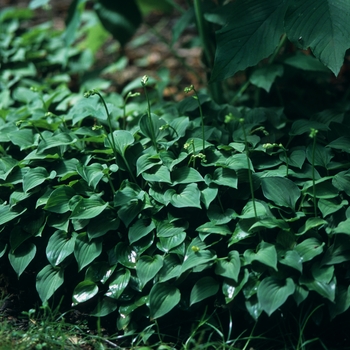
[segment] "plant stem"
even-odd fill
[[[200,114],[201,119],[202,135],[203,147],[202,151],[204,154],[205,146],[205,140],[204,123],[204,118],[202,109],[201,104],[196,90],[194,87],[192,88],[195,94],[195,97],[198,103]]]
[[[249,152],[249,147],[246,133],[243,123],[244,125],[244,119],[242,118],[241,117],[240,122],[241,126],[243,131],[244,137],[245,142],[246,154],[248,169],[248,175],[250,187],[251,194],[253,205],[254,213],[256,220],[257,218],[257,212],[256,207],[254,194],[254,190],[252,176],[251,172],[252,172],[250,165]]]
[[[141,81],[141,83],[142,87],[143,87],[147,102],[148,107],[147,112],[148,116],[149,126],[151,133],[151,140],[156,151],[157,149],[157,145],[155,136],[154,131],[151,115],[151,107],[149,98],[147,90],[147,85],[148,77],[146,76],[144,76]]]
[[[314,212],[314,216],[317,217],[317,205],[316,196],[315,177],[315,158],[316,142],[317,134],[318,130],[311,128],[311,130],[310,137],[313,138],[312,153],[312,174],[313,192],[313,196]]]

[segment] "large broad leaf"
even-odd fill
[[[179,184],[186,184],[205,181],[198,171],[190,167],[182,167],[175,169],[172,173],[171,177],[174,185]]]
[[[44,208],[46,210],[52,212],[61,214],[70,211],[69,204],[68,204],[70,199],[76,194],[74,190],[70,187],[65,185],[63,185],[54,190],[50,195],[50,196]]]
[[[346,0],[297,0],[292,2],[287,12],[285,20],[285,25],[288,37],[291,41],[302,46],[303,49],[310,47],[314,55],[337,76],[343,63],[345,52],[350,46],[350,28],[348,24],[350,15],[350,2]]]
[[[72,298],[73,302],[73,306],[77,305],[86,301],[90,299],[95,296],[98,292],[98,287],[95,282],[88,280],[86,280],[81,282],[75,287]]]
[[[155,227],[155,225],[153,221],[149,221],[142,219],[140,219],[137,221],[129,228],[128,235],[129,240],[130,244],[131,244],[139,240],[149,234]]]
[[[304,285],[310,290],[312,290],[316,292],[323,297],[327,298],[328,299],[333,302],[334,302],[335,297],[336,283],[336,279],[334,278],[328,283],[322,282],[305,276],[301,276],[299,280],[300,284]]]
[[[295,183],[288,179],[281,177],[264,177],[261,181],[262,188],[264,195],[267,199],[272,200],[275,204],[293,209],[295,209],[295,205],[301,194],[300,190]]]
[[[191,306],[196,303],[209,297],[216,294],[218,292],[219,288],[219,283],[213,278],[209,276],[208,277],[204,277],[197,281],[193,287],[191,291],[190,298],[190,304]]]
[[[209,262],[216,258],[216,254],[209,250],[205,249],[206,247],[205,243],[198,238],[194,238],[188,248],[187,248],[182,267],[182,273],[190,269]]]
[[[49,175],[46,169],[47,168],[39,167],[35,167],[37,168],[32,168],[28,170],[28,172],[24,175],[23,180],[23,192],[27,192],[31,189],[36,187],[42,184],[45,180],[49,179],[53,179],[56,175],[56,172],[54,171]]]
[[[18,212],[16,211],[11,208],[11,206],[5,204],[1,204],[0,207],[0,225],[2,225],[7,222],[19,216],[24,213],[27,209],[22,210],[24,211]]]
[[[322,253],[323,251],[323,247],[325,244],[324,242],[320,242],[317,238],[308,238],[296,246],[295,249],[297,252],[301,257],[303,262],[309,261],[313,259],[316,256]]]
[[[78,269],[79,271],[91,262],[102,253],[102,242],[98,240],[91,240],[90,242],[86,233],[82,233],[77,236],[75,243],[74,251],[74,255],[78,264]]]
[[[116,310],[118,306],[117,301],[113,299],[108,297],[104,297],[101,301],[100,300],[94,310],[90,313],[91,316],[98,317],[103,317],[111,313]]]
[[[113,132],[113,138],[114,144],[111,139],[110,141],[111,136],[109,135],[105,142],[108,147],[116,147],[116,151],[123,157],[124,157],[126,149],[131,145],[134,143],[134,138],[132,134],[128,131],[122,130],[117,130]]]
[[[151,318],[154,319],[158,318],[166,314],[170,311],[179,303],[181,296],[180,291],[174,286],[168,284],[162,283],[156,283],[152,288],[150,292],[149,298],[149,302],[150,314]]]
[[[192,183],[184,187],[180,190],[180,193],[176,193],[175,189],[170,189],[166,191],[165,196],[168,196],[170,198],[170,202],[174,207],[181,208],[192,207],[201,208],[200,201],[201,192],[200,192],[196,183]]]
[[[283,31],[283,21],[286,8],[286,1],[280,0],[238,0],[227,6],[227,13],[229,13],[226,24],[223,28],[216,33],[217,48],[214,66],[211,80],[216,80],[228,78],[238,72],[256,64],[273,53],[278,44]]]
[[[35,256],[36,252],[36,246],[32,243],[26,243],[17,248],[14,252],[10,251],[8,257],[11,265],[15,271],[19,279],[20,276]]]
[[[330,312],[332,320],[335,316],[336,316],[348,310],[350,306],[350,286],[347,287],[339,285],[338,284],[335,296],[335,302],[329,304]]]
[[[118,40],[123,46],[129,40],[136,31],[139,25],[141,24],[142,18],[139,8],[134,0],[122,1],[99,0],[96,4],[95,7],[96,12],[101,22],[105,29],[111,33],[116,40]]]
[[[54,293],[64,282],[64,278],[63,269],[59,268],[55,268],[50,265],[47,265],[39,272],[36,278],[36,288],[41,299],[43,303],[49,299]]]
[[[108,205],[108,203],[106,203],[100,198],[96,196],[88,198],[81,198],[77,204],[74,207],[72,214],[70,218],[73,219],[90,219],[95,217],[102,213],[104,210]]]
[[[77,235],[74,231],[71,236],[66,232],[62,230],[58,230],[51,236],[47,245],[46,250],[46,254],[47,258],[52,266],[57,266],[67,257],[74,252],[75,240]]]
[[[215,273],[222,276],[232,279],[237,282],[238,280],[238,276],[240,271],[241,265],[240,259],[238,251],[230,251],[228,256],[229,260],[225,260],[221,259],[216,262]]]
[[[275,246],[272,244],[263,241],[259,244],[259,248],[256,254],[252,249],[247,249],[244,253],[244,257],[246,261],[246,263],[250,263],[253,261],[257,261],[267,266],[271,267],[277,271],[277,254]]]
[[[141,282],[142,286],[145,286],[147,282],[151,280],[159,271],[162,268],[163,264],[163,258],[159,255],[158,255],[151,256],[143,256],[139,258],[136,264],[136,269],[137,275]]]
[[[270,316],[274,311],[284,304],[288,297],[293,294],[295,289],[295,285],[292,279],[288,277],[285,281],[279,279],[275,277],[267,277],[259,285],[257,293],[258,299],[262,309]]]
[[[112,280],[109,285],[109,288],[105,295],[114,299],[119,299],[119,298],[129,283],[131,275],[130,271],[127,269],[120,269],[122,270],[118,270],[115,276]]]
[[[260,88],[262,88],[268,92],[270,91],[272,85],[278,76],[279,77],[283,76],[284,69],[282,65],[272,64],[270,65],[264,66],[255,70],[250,77],[250,82]]]

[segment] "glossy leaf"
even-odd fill
[[[101,301],[99,301],[94,309],[90,314],[91,316],[98,317],[103,317],[108,315],[116,310],[118,306],[117,301],[113,299],[108,297],[104,297]]]
[[[156,283],[152,288],[149,295],[149,303],[150,315],[152,319],[155,319],[163,316],[172,310],[180,301],[181,295],[179,290],[174,286],[164,283]]]
[[[230,251],[228,255],[228,260],[222,260],[224,259],[217,260],[215,270],[215,274],[223,276],[232,279],[236,282],[238,282],[238,278],[241,266],[241,264],[239,254],[237,251]]]
[[[95,282],[89,280],[85,280],[85,281],[80,282],[75,288],[73,292],[72,301],[73,301],[72,306],[74,306],[87,301],[94,297],[98,292],[98,287]]]
[[[77,204],[75,205],[70,218],[73,219],[90,219],[95,217],[102,213],[104,210],[108,205],[109,204],[104,202],[104,201],[97,197],[91,197],[89,198],[81,198]]]
[[[154,278],[161,268],[162,268],[163,264],[163,258],[159,255],[149,256],[143,255],[137,260],[136,267],[136,273],[142,284],[144,287],[147,283],[147,282]]]
[[[135,242],[148,235],[154,228],[155,230],[155,225],[153,221],[147,222],[147,220],[139,219],[139,220],[135,222],[135,224],[130,227],[128,232],[128,236],[130,244],[134,243]]]
[[[12,209],[11,206],[5,204],[1,204],[0,207],[0,225],[2,225],[23,214],[27,209],[24,209],[20,212],[17,211]]]
[[[67,232],[61,230],[57,230],[50,238],[47,245],[46,250],[46,255],[48,260],[52,266],[57,266],[66,259],[65,258],[72,254],[74,250],[75,242],[77,235],[74,231],[71,236],[67,234]]]
[[[117,271],[115,277],[114,276],[109,284],[109,288],[105,295],[111,298],[115,299],[119,299],[122,294],[129,283],[131,274],[129,270],[127,269],[122,269]]]
[[[74,190],[69,186],[63,185],[54,190],[50,195],[44,208],[46,210],[52,212],[61,214],[69,211],[69,200],[76,194]]]
[[[285,281],[279,279],[275,277],[266,277],[259,285],[257,293],[257,296],[262,309],[270,316],[273,312],[277,310],[280,306],[284,304],[288,297],[294,293],[295,289],[295,285],[292,279],[288,277]]]
[[[80,271],[102,253],[102,242],[98,240],[93,240],[89,241],[86,233],[80,233],[76,238],[74,250],[74,255],[78,265],[78,270]]]

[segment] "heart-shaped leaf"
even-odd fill
[[[284,304],[288,297],[294,293],[295,289],[295,284],[291,278],[287,278],[286,280],[282,280],[272,276],[270,277],[266,277],[259,285],[257,293],[257,296],[262,309],[270,316],[274,311]]]
[[[150,315],[152,319],[155,319],[163,316],[173,309],[180,301],[181,295],[179,290],[174,286],[164,283],[156,283],[152,288],[149,295],[149,301]]]

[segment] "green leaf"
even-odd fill
[[[225,279],[222,285],[222,291],[225,297],[226,304],[227,304],[233,300],[241,291],[247,282],[249,278],[249,273],[248,269],[244,269],[244,274],[240,280],[239,282],[234,282],[233,280],[229,279]]]
[[[237,189],[238,182],[238,178],[236,172],[236,171],[230,169],[224,168],[218,167],[220,168],[216,168],[213,174],[212,182],[222,186],[226,186],[231,187]]]
[[[343,171],[336,174],[335,175],[332,180],[332,185],[341,191],[345,191],[345,192],[349,197],[350,195],[350,175],[349,171]]]
[[[44,182],[49,178],[49,175],[46,169],[46,168],[41,167],[38,167],[34,168],[30,168],[24,176],[23,179],[23,190],[24,192],[28,192],[29,190],[34,188],[40,185]]]
[[[182,273],[190,269],[209,262],[215,259],[217,255],[213,252],[205,249],[206,247],[205,243],[200,240],[199,238],[194,238],[196,239],[193,239],[186,252],[182,266]]]
[[[63,269],[59,268],[55,268],[50,265],[46,265],[38,274],[36,278],[36,288],[38,292],[39,296],[43,303],[46,302],[63,283],[64,279]]]
[[[118,262],[124,266],[128,268],[135,268],[137,259],[137,253],[133,248],[133,247],[123,242],[119,242],[111,253],[110,258],[110,259],[114,259],[109,261],[111,265],[113,265]]]
[[[15,271],[16,272],[18,279],[24,271],[35,256],[36,254],[36,246],[32,243],[25,243],[16,249],[14,252],[10,251],[8,255],[9,260],[12,267]]]
[[[74,288],[72,299],[73,303],[72,306],[75,306],[79,304],[87,301],[94,297],[98,292],[98,287],[95,282],[89,280],[85,280],[81,282]]]
[[[91,316],[98,317],[103,317],[108,315],[116,310],[118,306],[118,304],[116,300],[108,297],[104,297],[101,301],[100,300],[94,310],[90,313]]]
[[[90,242],[86,233],[80,233],[76,238],[74,250],[74,255],[78,265],[78,271],[80,271],[86,266],[92,262],[96,258],[101,254],[102,250],[102,242],[98,240],[91,240]]]
[[[330,302],[329,306],[331,318],[332,319],[338,315],[348,310],[350,306],[350,287],[349,285],[346,289],[346,286],[338,285],[336,291],[334,304]]]
[[[125,156],[125,152],[128,147],[133,144],[135,140],[134,137],[131,132],[123,130],[117,130],[113,132],[113,137],[116,149],[117,152],[123,157]],[[110,135],[109,135],[105,142],[107,146],[111,148],[113,147],[113,143],[110,142]]]
[[[48,242],[46,249],[46,255],[48,260],[52,266],[57,266],[66,259],[65,258],[72,254],[74,250],[75,242],[78,233],[73,232],[71,236],[66,232],[62,230],[58,230],[51,236]]]
[[[320,242],[317,238],[308,238],[296,246],[295,249],[302,259],[303,263],[311,260],[316,256],[317,256],[323,252],[323,247],[325,244],[324,242]]]
[[[319,262],[312,264],[311,272],[314,279],[320,282],[326,283],[330,283],[334,275],[334,266],[328,266],[320,265]]]
[[[190,167],[179,167],[181,168],[177,168],[172,172],[171,176],[173,185],[180,184],[187,184],[204,181],[203,177],[202,177],[198,171]]]
[[[208,277],[204,277],[198,280],[193,287],[191,291],[190,298],[190,306],[207,298],[214,295],[218,292],[219,288],[219,283],[213,278],[209,276]]]
[[[166,255],[163,261],[163,266],[159,273],[159,281],[164,282],[172,278],[176,278],[180,276],[181,274],[181,267],[182,265],[177,255],[173,254],[170,254]]]
[[[263,192],[265,197],[273,202],[278,205],[287,207],[295,210],[295,206],[297,201],[300,197],[301,192],[295,183],[288,179],[280,177],[265,177],[261,179],[261,184]]]
[[[254,85],[260,88],[262,88],[267,92],[269,92],[271,88],[272,84],[273,84],[277,77],[282,77],[283,75],[284,69],[282,65],[276,64],[269,64],[269,65],[258,68],[254,70],[254,71],[249,78],[249,81]]]
[[[315,56],[337,76],[344,61],[345,52],[350,46],[350,28],[344,23],[348,23],[348,19],[350,15],[350,3],[342,0],[310,0],[306,1],[302,0],[297,0],[292,2],[287,12],[285,20],[285,26],[288,37],[292,42],[297,43],[304,49],[310,48]]]
[[[326,225],[327,223],[328,222],[320,218],[313,217],[306,220],[305,224],[301,227],[296,235],[302,235],[310,231],[318,228],[323,225]]]
[[[330,265],[337,264],[341,263],[345,261],[350,261],[350,241],[349,236],[345,235],[338,235],[336,239],[332,245],[327,249],[321,261],[322,265]]]
[[[272,54],[279,42],[280,38],[283,33],[283,21],[286,8],[286,1],[272,0],[267,2],[263,0],[240,0],[226,5],[228,17],[226,23],[223,28],[216,32],[216,37],[217,47],[214,65],[211,80],[220,80],[230,77],[239,71],[255,65],[265,58]]]
[[[118,270],[115,276],[109,284],[109,288],[105,295],[111,298],[115,299],[119,299],[122,294],[129,283],[131,275],[130,271],[127,269],[122,269]]]
[[[136,31],[142,20],[141,14],[139,8],[134,0],[129,0],[125,3],[121,3],[117,1],[99,0],[95,6],[95,10],[101,22],[105,29],[113,35],[114,39],[118,40],[122,44],[120,45],[125,45],[132,36]]]
[[[161,250],[165,252],[168,252],[174,248],[178,246],[184,241],[186,237],[186,233],[185,232],[181,232],[176,234],[175,234],[170,237],[160,237],[159,239],[159,243],[157,243],[157,247]]]
[[[149,300],[150,318],[155,319],[163,316],[172,310],[180,301],[181,295],[179,290],[175,286],[169,285],[165,283],[156,283],[152,288],[149,295]]]
[[[322,217],[325,217],[338,211],[342,209],[343,207],[348,206],[349,202],[346,200],[342,200],[341,203],[338,203],[337,199],[319,199],[317,203],[318,207],[322,213]]]
[[[0,225],[2,225],[23,214],[27,209],[25,209],[20,212],[18,212],[12,209],[11,206],[5,204],[1,204],[0,207]]]
[[[116,267],[116,265],[115,265],[111,267],[107,262],[103,261],[97,261],[90,264],[85,273],[85,280],[89,280],[95,282],[100,282],[103,284],[110,278],[114,271]]]
[[[329,143],[326,147],[332,148],[334,149],[338,149],[347,153],[350,153],[350,138],[345,136],[342,136],[338,138]]]
[[[291,56],[284,60],[284,63],[301,70],[309,71],[322,72],[329,73],[329,70],[318,60],[314,57],[300,52],[297,52],[295,55]]]
[[[116,215],[115,211],[106,208],[101,214],[91,219],[90,220],[87,226],[87,233],[90,240],[94,238],[100,237],[104,235],[110,231],[116,231],[120,224],[120,220]]]
[[[90,186],[95,190],[97,186],[100,181],[103,177],[104,175],[103,171],[104,169],[102,165],[98,163],[95,163],[88,166],[86,165],[80,164],[79,163],[76,169],[78,173],[88,184]]]
[[[298,119],[293,123],[289,132],[289,135],[294,136],[301,135],[305,133],[310,133],[311,129],[312,128],[318,130],[322,131],[320,130],[327,131],[329,128],[325,124],[317,122],[317,121],[306,119]]]
[[[309,291],[305,289],[301,286],[297,285],[295,285],[295,290],[293,296],[294,299],[298,306],[308,297],[309,293]]]
[[[294,293],[295,289],[295,284],[291,278],[287,278],[286,280],[282,280],[276,277],[270,276],[272,277],[266,277],[259,285],[257,293],[257,296],[261,307],[269,316],[281,306],[284,304],[288,297]]]
[[[241,265],[239,254],[237,251],[230,251],[228,255],[228,261],[223,259],[217,260],[215,267],[215,274],[223,276],[232,279],[237,282],[238,282],[238,276],[240,271]]]
[[[249,249],[244,252],[244,256],[246,263],[250,264],[253,261],[257,261],[267,266],[271,267],[275,270],[277,271],[277,254],[275,246],[269,243],[263,241],[259,244],[257,253],[256,253],[251,249]]]
[[[143,177],[145,181],[154,182],[162,182],[166,183],[171,184],[171,179],[170,172],[166,166],[155,166],[150,170],[146,171],[142,173],[142,177]]]
[[[166,131],[162,131],[162,126],[163,126],[167,123],[157,115],[151,112],[150,116],[150,118],[148,114],[144,114],[140,119],[139,124],[140,129],[143,134],[151,140],[154,138],[158,141],[159,140],[167,133]]]
[[[328,299],[333,302],[335,298],[336,283],[336,279],[334,278],[328,283],[322,282],[305,276],[301,276],[299,280],[300,284],[305,285],[308,289],[316,292],[323,297]]]
[[[201,191],[201,196],[200,198],[202,203],[205,205],[206,209],[208,209],[210,205],[217,196],[218,192],[218,188],[216,187],[208,187]]]
[[[69,186],[63,185],[53,191],[50,195],[44,208],[45,210],[56,213],[61,214],[68,212],[70,210],[69,203],[70,199],[77,193]]]
[[[106,203],[100,198],[96,196],[88,198],[80,198],[80,199],[76,205],[75,205],[71,215],[70,219],[90,219],[95,217],[102,213],[106,208],[108,205],[108,203]]]
[[[328,148],[326,148],[318,144],[315,145],[315,149],[314,149],[312,144],[310,144],[306,149],[306,156],[309,162],[315,166],[320,166],[325,168],[328,169],[330,163],[334,155],[333,154],[332,150]]]
[[[174,207],[181,208],[192,207],[201,208],[200,201],[201,192],[200,192],[196,183],[192,183],[184,187],[180,187],[180,193],[175,193],[177,192],[173,189],[169,189],[165,192],[165,196],[169,196],[170,198],[170,202]]]
[[[141,282],[143,288],[146,284],[147,284],[147,282],[154,278],[161,268],[162,268],[163,264],[163,259],[160,255],[148,256],[143,255],[137,260],[136,267],[136,271],[137,275]]]
[[[303,268],[302,263],[302,258],[296,251],[292,250],[288,250],[286,251],[278,251],[278,262],[285,265],[289,266],[297,270],[301,273],[302,273]]]
[[[149,221],[144,219],[140,219],[137,221],[129,228],[128,235],[129,240],[130,244],[131,244],[137,241],[146,236],[155,229],[155,225],[153,221]]]

